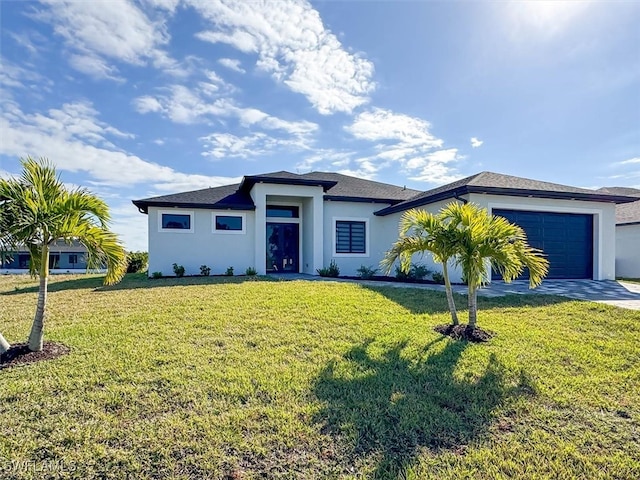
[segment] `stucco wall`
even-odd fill
[[[255,266],[254,247],[255,224],[253,211],[208,210],[204,209],[181,209],[177,208],[167,209],[150,207],[148,215],[149,247],[149,275],[158,272],[168,276],[174,274],[172,264],[176,263],[185,267],[186,275],[200,275],[200,266],[204,264],[211,268],[211,274],[222,274],[232,265],[235,274],[243,274],[248,266]],[[174,214],[193,212],[193,232],[177,231],[160,231],[158,221],[158,213],[167,210]],[[221,215],[245,215],[245,233],[213,232],[213,213]]]
[[[616,276],[630,278],[640,278],[640,223],[633,225],[618,225],[616,228]]]

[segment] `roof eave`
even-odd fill
[[[209,209],[214,210],[237,210],[252,211],[256,209],[255,205],[226,204],[222,203],[209,204],[199,203],[154,202],[147,202],[140,200],[135,200],[131,202],[137,206],[140,212],[147,214],[148,212],[148,207],[181,208]]]
[[[633,201],[633,197],[592,193],[572,192],[556,192],[543,190],[527,189],[521,189],[497,187],[486,187],[470,185],[467,188],[468,193],[486,194],[527,197],[572,200],[587,201],[607,203],[629,203]]]
[[[439,201],[451,198],[457,198],[468,193],[468,187],[464,186],[455,189],[442,192],[426,197],[420,198],[412,201],[412,200],[403,201],[397,204],[374,212],[374,215],[379,216],[383,216],[407,210]]]
[[[276,184],[287,185],[309,186],[314,187],[322,187],[324,192],[337,185],[338,181],[313,180],[309,179],[283,178],[278,178],[266,176],[245,176],[242,181],[238,189],[240,191],[250,191],[256,183]]]
[[[324,198],[325,201],[342,201],[346,202],[367,203],[378,203],[394,205],[404,201],[400,199],[378,198],[372,197],[346,196],[342,195],[325,195]]]

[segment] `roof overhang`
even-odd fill
[[[244,176],[238,190],[243,191],[250,191],[256,183],[287,185],[309,186],[312,187],[322,187],[324,192],[333,187],[339,182],[335,181],[317,180],[297,178],[283,178],[257,175],[259,176]]]
[[[429,196],[407,201],[385,208],[374,213],[375,215],[383,216],[451,198],[455,198],[472,193],[506,196],[568,200],[598,202],[619,204],[637,201],[637,198],[626,196],[597,193],[569,192],[557,192],[542,190],[516,189],[512,188],[492,187],[470,185],[466,185],[458,188],[442,192]]]
[[[182,203],[178,204],[174,202],[150,202],[142,200],[133,200],[132,202],[138,209],[141,213],[148,214],[148,207],[173,208],[188,208],[199,209],[222,210],[228,210],[251,211],[255,210],[255,205],[249,205],[228,204],[220,203],[211,204],[201,203]]]

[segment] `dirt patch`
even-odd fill
[[[492,332],[486,331],[478,327],[470,327],[464,324],[454,325],[448,324],[446,325],[438,325],[433,329],[437,332],[458,340],[465,340],[473,342],[488,342],[495,334]]]
[[[8,368],[42,361],[54,359],[69,353],[70,349],[64,344],[53,342],[44,342],[42,351],[35,352],[29,351],[27,343],[15,344],[9,350],[0,356],[0,369]]]

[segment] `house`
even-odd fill
[[[148,215],[149,255],[149,273],[158,272],[171,276],[173,262],[184,266],[188,274],[198,274],[201,265],[207,265],[214,274],[224,272],[230,265],[239,274],[252,267],[262,274],[270,272],[299,272],[311,274],[335,260],[343,275],[354,275],[361,265],[376,267],[398,235],[398,223],[403,211],[416,207],[435,212],[451,201],[474,202],[521,225],[527,233],[531,244],[544,250],[551,264],[549,278],[576,278],[615,279],[615,231],[616,205],[634,200],[630,197],[488,172],[483,172],[425,192],[334,173],[315,172],[300,174],[281,171],[267,174],[246,176],[237,184],[132,201],[141,212]],[[432,269],[439,268],[426,256],[422,261]],[[452,280],[459,280],[459,272],[453,271]]]
[[[610,194],[631,196],[637,198],[636,202],[620,204],[616,206],[616,276],[626,278],[640,278],[640,189],[621,187],[605,187],[598,190]]]
[[[78,242],[74,242],[70,244],[63,241],[57,241],[50,246],[49,266],[51,273],[64,273],[68,271],[83,270],[87,270],[87,250],[85,246]],[[0,252],[0,273],[6,273],[23,272],[28,270],[30,261],[30,253],[25,247],[21,247],[14,252]]]

